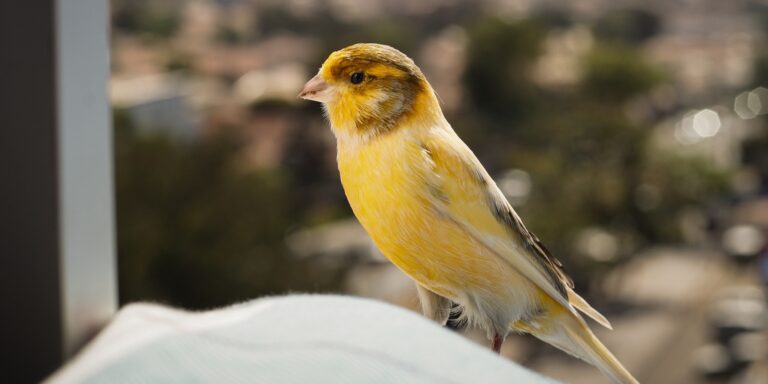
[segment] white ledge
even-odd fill
[[[122,309],[107,328],[71,362],[48,379],[47,383],[310,383],[440,383],[550,383],[554,382],[504,359],[450,331],[444,329],[416,314],[394,306],[366,299],[325,295],[294,295],[281,297],[266,298],[208,312],[188,312],[153,304],[132,304]]]

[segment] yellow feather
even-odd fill
[[[613,330],[612,326],[608,320],[600,313],[596,310],[585,300],[573,290],[569,288],[568,293],[569,302],[575,307],[601,325],[607,328]]]
[[[482,246],[468,236],[459,228],[441,218],[439,213],[433,209],[423,181],[417,174],[427,172],[428,166],[421,146],[416,138],[420,135],[409,129],[400,129],[362,146],[339,142],[338,160],[341,177],[348,199],[357,217],[384,254],[407,274],[426,287],[441,295],[451,298],[457,298],[457,288],[478,288],[493,290],[498,284],[509,285],[509,278],[498,268],[498,261],[491,257],[476,257]]]

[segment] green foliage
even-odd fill
[[[171,52],[167,58],[165,65],[165,69],[170,72],[189,72],[193,70],[193,63],[192,58],[188,55],[181,52]]]
[[[335,289],[337,277],[330,270],[323,278],[305,279],[305,274],[322,272],[322,268],[313,267],[290,258],[284,244],[286,230],[294,222],[289,213],[291,198],[290,183],[280,171],[252,172],[241,170],[236,160],[238,147],[231,137],[217,137],[198,142],[178,141],[161,134],[139,134],[124,113],[117,111],[115,115],[116,179],[118,230],[118,251],[121,303],[136,300],[157,300],[189,308],[208,308],[290,289]]]
[[[703,207],[727,191],[727,176],[712,164],[700,160],[662,154],[648,145],[651,131],[649,126],[629,122],[620,109],[599,102],[583,100],[569,110],[564,108],[558,113],[543,117],[535,122],[533,130],[539,134],[509,147],[507,165],[512,167],[524,169],[532,175],[534,186],[530,200],[520,211],[530,228],[562,259],[577,282],[599,279],[605,270],[595,262],[576,254],[574,244],[582,229],[594,227],[605,229],[618,238],[621,247],[619,256],[628,256],[643,246],[656,243],[674,243],[681,239],[679,219],[684,210],[690,207]]]
[[[759,86],[768,86],[768,50],[764,50],[757,52],[755,60],[753,66],[752,85]]]
[[[751,137],[742,144],[743,155],[742,159],[745,165],[748,165],[758,172],[760,177],[763,181],[762,190],[768,191],[768,115],[758,116],[760,126],[758,134]]]
[[[553,29],[560,29],[567,28],[573,25],[574,21],[572,16],[564,10],[558,9],[544,9],[535,13],[532,18],[535,22],[548,30]]]
[[[214,39],[219,42],[230,45],[235,45],[244,43],[246,40],[242,34],[237,30],[231,26],[224,24],[218,25],[218,27],[214,36]]]
[[[609,228],[617,235],[625,234],[635,237],[653,238],[654,233],[643,233],[642,218],[632,216],[633,195],[645,163],[644,154],[649,131],[647,127],[630,123],[619,109],[607,106],[602,103],[589,100],[569,100],[568,105],[558,104],[551,106],[557,113],[538,116],[518,142],[510,148],[506,165],[527,170],[533,176],[534,188],[530,201],[521,211],[530,225],[548,245],[569,264],[573,264],[573,242],[579,231],[589,227]],[[575,275],[583,275],[584,271],[574,270]]]
[[[325,27],[333,31],[321,36],[320,48],[312,66],[318,68],[327,57],[328,53],[352,44],[364,42],[371,42],[393,46],[408,54],[416,53],[418,39],[413,39],[417,32],[413,24],[398,22],[385,18],[381,18],[363,23],[351,25],[336,19]]]
[[[656,35],[661,30],[661,22],[658,16],[652,12],[640,9],[622,9],[608,12],[597,20],[594,26],[594,32],[596,36],[602,40],[630,44],[639,44]]]
[[[590,96],[605,102],[618,103],[623,103],[634,97],[649,91],[654,86],[661,81],[662,77],[658,70],[646,63],[640,55],[629,47],[618,45],[598,45],[586,58],[584,79],[582,84],[584,92]]]
[[[768,4],[763,4],[756,2],[751,2],[747,4],[747,9],[749,10],[749,14],[753,16],[758,26],[764,34],[768,33]]]
[[[750,82],[752,86],[768,86],[768,49],[765,45],[765,38],[763,38],[763,44],[758,44],[755,54],[755,58],[753,64],[752,78]],[[754,17],[756,22],[762,31],[764,36],[768,36],[768,4],[749,3],[750,14]]]
[[[165,39],[175,35],[180,26],[181,19],[177,9],[171,7],[151,6],[147,0],[118,0],[113,1],[112,14],[113,26],[125,32],[146,36],[152,38]]]
[[[702,208],[713,202],[714,198],[721,196],[728,192],[730,183],[729,175],[706,159],[685,157],[672,154],[658,153],[648,159],[648,165],[644,167],[641,181],[643,186],[647,186],[656,191],[658,195],[656,204],[648,208],[643,212],[649,225],[653,228],[657,239],[675,239],[680,237],[679,217],[683,210],[693,207]]]
[[[508,119],[510,124],[523,119],[534,112],[532,109],[537,98],[536,89],[530,81],[530,66],[540,53],[542,40],[544,36],[543,31],[536,25],[529,22],[520,22],[510,23],[498,19],[492,18],[479,21],[469,30],[469,42],[467,58],[467,65],[464,76],[464,83],[475,108],[481,113],[495,117]]]

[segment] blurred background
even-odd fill
[[[418,310],[414,284],[379,254],[346,204],[335,163],[335,142],[318,104],[297,99],[298,92],[330,52],[356,42],[388,43],[414,58],[440,96],[448,119],[478,156],[531,229],[564,264],[580,292],[613,322],[615,331],[595,330],[642,383],[768,383],[766,286],[768,274],[768,1],[762,0],[576,0],[427,0],[288,0],[112,0],[112,103],[114,110],[120,303],[144,300],[193,309],[213,308],[262,296],[294,292],[334,292],[371,297]],[[512,336],[503,354],[546,375],[572,383],[603,382],[598,371],[528,337]],[[472,329],[461,331],[478,342],[486,342]]]

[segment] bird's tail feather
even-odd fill
[[[530,332],[538,338],[557,347],[562,350],[595,366],[617,384],[637,384],[638,382],[597,338],[582,319],[577,317],[570,313],[562,313],[547,327],[542,327]]]

